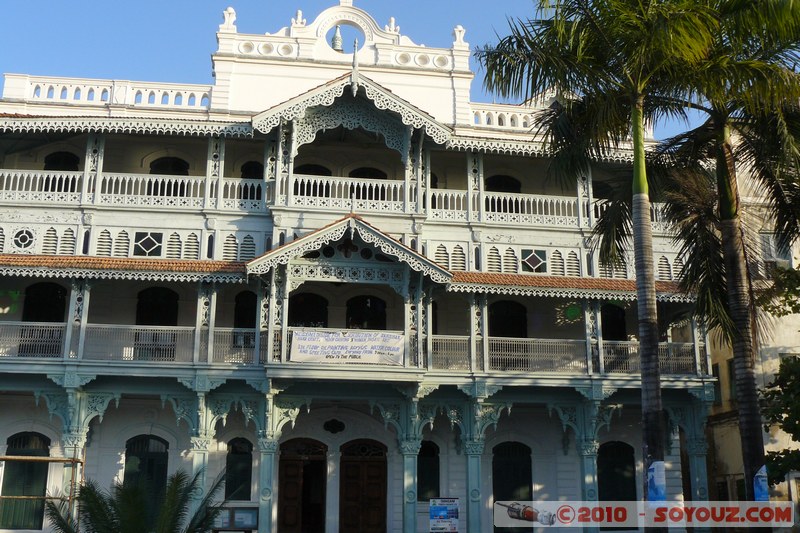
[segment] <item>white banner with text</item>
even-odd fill
[[[405,340],[404,334],[390,332],[357,330],[335,331],[304,330],[293,332],[291,345],[290,360],[296,362],[345,363],[361,363],[402,366]]]

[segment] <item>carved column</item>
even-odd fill
[[[578,184],[580,213],[584,218],[581,226],[594,227],[595,221],[593,190],[592,179],[592,169],[589,167],[585,176],[579,177]]]
[[[277,156],[277,142],[274,138],[270,138],[265,144],[263,160],[264,172],[263,180],[265,184],[265,189],[263,201],[268,205],[274,204],[277,193],[277,175],[278,171]]]
[[[604,374],[603,356],[603,345],[600,306],[599,302],[586,300],[583,303],[584,317],[587,348],[587,369],[589,374],[595,373]]]
[[[464,442],[464,446],[467,464],[467,533],[482,533],[481,517],[482,499],[481,484],[482,480],[481,471],[481,460],[485,445],[483,438],[476,439],[469,439]]]
[[[700,391],[701,398],[694,400],[690,403],[677,406],[667,406],[665,409],[668,413],[671,420],[685,431],[685,443],[688,456],[692,492],[691,497],[692,501],[708,501],[708,481],[706,457],[708,447],[705,435],[705,426],[709,408],[713,401],[713,389]]]
[[[421,139],[420,144],[420,156],[421,162],[419,184],[417,194],[417,213],[422,213],[432,208],[431,204],[432,198],[430,193],[431,189],[430,153],[429,149],[423,149],[423,143]]]
[[[205,208],[217,208],[221,207],[222,199],[222,181],[224,169],[224,161],[225,143],[224,138],[215,137],[211,136],[208,141],[207,161],[206,170],[206,183],[204,199],[204,204]]]
[[[490,363],[489,323],[488,306],[488,298],[486,294],[480,294],[478,297],[479,312],[478,317],[480,320],[479,324],[481,337],[481,349],[482,359],[480,363],[482,371],[487,371],[491,368]]]
[[[414,130],[412,126],[407,126],[405,130],[405,135],[404,144],[407,150],[407,155],[405,159],[404,172],[403,201],[403,213],[410,213],[410,201],[411,199],[410,190],[412,182],[416,184],[419,189],[419,176],[418,167],[419,157],[418,148],[419,143],[412,143]]]
[[[400,450],[403,460],[403,533],[416,533],[417,492],[417,478],[418,456],[421,445],[421,439],[417,438],[407,438],[400,441]]]
[[[478,362],[482,360],[482,351],[479,346],[482,346],[482,328],[481,326],[482,320],[477,303],[477,296],[473,294],[468,295],[470,322],[469,334],[470,338],[470,345],[468,350],[470,362],[470,368],[472,372],[483,370],[478,366]]]
[[[275,460],[278,449],[278,442],[277,438],[261,438],[257,440],[260,454],[259,471],[259,510],[258,533],[269,533],[273,531],[273,523],[272,516],[275,470]]]
[[[88,135],[83,178],[81,185],[81,204],[97,203],[101,187],[103,161],[104,157],[105,135],[94,133]]]

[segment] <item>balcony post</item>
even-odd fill
[[[467,170],[468,174],[467,179],[468,184],[467,199],[468,221],[474,221],[478,220],[482,221],[484,217],[483,213],[485,208],[484,204],[485,202],[484,197],[483,154],[474,152],[467,152]]]
[[[200,282],[198,285],[196,319],[193,350],[193,360],[195,363],[208,361],[209,349],[209,329],[211,321],[212,305],[212,289],[208,283]]]
[[[488,297],[485,293],[478,296],[478,302],[480,314],[480,321],[479,325],[481,334],[482,346],[481,345],[482,355],[482,368],[485,372],[491,370],[490,359],[489,314]]]
[[[426,348],[425,353],[427,357],[425,363],[425,368],[429,369],[433,369],[433,324],[435,319],[433,301],[432,295],[429,293],[425,295],[423,302],[426,320],[424,322],[425,346]]]
[[[257,281],[256,291],[257,297],[257,304],[256,329],[254,337],[254,363],[259,364],[264,364],[267,362],[262,357],[262,342],[269,341],[261,338],[263,334],[268,331],[269,325],[269,296],[268,288],[264,283],[260,276]]]
[[[98,203],[98,198],[101,190],[102,170],[104,157],[105,135],[100,133],[94,133],[88,135],[85,158],[83,178],[81,185],[81,205],[92,203]],[[91,202],[89,202],[89,195],[92,194]]]
[[[208,335],[207,346],[208,350],[206,355],[206,362],[210,363],[213,362],[215,347],[214,342],[216,311],[218,292],[217,284],[213,283],[210,285],[209,292],[208,331]]]
[[[290,206],[294,205],[294,162],[296,142],[296,131],[295,122],[292,121],[284,124],[283,123],[281,163],[281,172],[284,177],[285,183],[286,205]]]
[[[600,372],[599,363],[596,369],[594,363],[595,359],[594,354],[597,353],[597,359],[601,359],[600,355],[602,352],[602,336],[599,323],[600,319],[595,301],[584,300],[583,305],[584,318],[586,342],[586,351],[587,373],[592,374],[596,372]]]
[[[277,191],[277,141],[273,138],[271,138],[265,143],[263,161],[264,173],[263,180],[265,188],[263,198],[264,204],[267,205],[276,201]]]
[[[696,374],[700,376],[704,375],[703,370],[704,359],[700,347],[701,341],[704,340],[699,326],[694,317],[691,321],[692,336],[694,356]]]
[[[221,206],[222,188],[222,178],[224,171],[224,164],[225,142],[223,138],[211,136],[208,140],[208,146],[206,168],[206,179],[204,195],[204,208],[218,208]]]
[[[90,290],[90,284],[88,280],[82,279],[72,279],[71,284],[68,319],[65,325],[63,351],[64,358],[69,359],[81,359],[83,356],[83,351],[88,313]]]
[[[259,494],[258,533],[271,533],[273,530],[273,492],[274,481],[275,459],[278,448],[278,438],[258,438],[258,447],[260,455],[259,466]]]
[[[477,301],[477,295],[473,294],[468,296],[469,305],[470,323],[469,333],[470,339],[468,351],[469,351],[470,369],[473,372],[479,371],[478,364],[478,346],[482,341],[482,327],[481,323],[482,319]]]
[[[417,213],[429,212],[431,208],[431,182],[430,159],[430,150],[426,148],[422,150],[422,140],[420,143],[421,173],[421,179],[417,189]]]
[[[404,165],[403,204],[403,213],[410,213],[410,185],[412,182],[419,183],[419,143],[413,143],[414,130],[413,126],[406,126],[404,138],[406,149],[406,155]]]

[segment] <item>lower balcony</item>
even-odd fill
[[[178,327],[87,324],[82,334],[78,328],[69,333],[64,323],[4,322],[0,324],[0,358],[19,358],[49,360],[117,361],[143,365],[206,364],[236,367],[253,367],[264,364],[300,368],[304,365],[336,365],[354,369],[368,367],[396,367],[417,368],[438,372],[467,373],[474,372],[549,373],[565,375],[605,374],[639,375],[639,344],[634,341],[603,341],[600,349],[595,341],[590,344],[580,339],[557,339],[490,337],[486,339],[449,335],[434,335],[418,344],[416,336],[405,335],[402,331],[378,331],[326,328],[288,328],[285,337],[281,330],[274,331],[270,344],[268,332],[237,328],[216,328],[211,332],[189,327]],[[707,374],[704,346],[691,343],[666,342],[659,345],[659,357],[662,375],[690,375]]]

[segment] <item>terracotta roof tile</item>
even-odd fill
[[[83,256],[38,255],[17,254],[0,254],[0,267],[30,267],[128,271],[145,271],[199,273],[236,273],[245,274],[244,263],[227,261],[197,260],[172,260]]]
[[[635,280],[562,276],[549,276],[521,274],[506,274],[475,272],[454,272],[452,283],[464,283],[490,285],[530,287],[562,289],[566,288],[574,289],[632,292],[636,291]],[[660,293],[673,293],[678,292],[678,285],[674,282],[656,281],[656,290]]]

